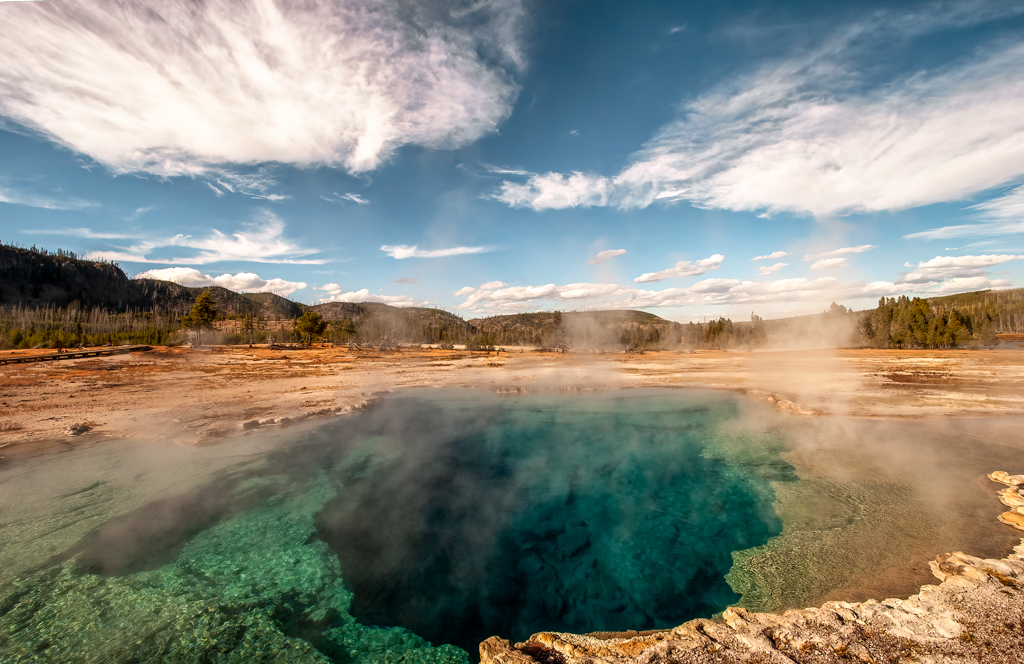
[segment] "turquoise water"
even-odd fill
[[[476,657],[476,643],[493,634],[520,640],[542,629],[582,632],[670,627],[697,616],[709,617],[740,599],[725,581],[736,551],[761,546],[783,529],[773,507],[773,483],[797,480],[776,436],[742,424],[737,397],[656,390],[581,396],[503,396],[451,390],[415,390],[387,397],[369,411],[310,428],[281,432],[272,440],[232,443],[220,453],[195,451],[207,461],[200,481],[155,489],[161,468],[150,469],[153,496],[143,487],[129,501],[110,476],[140,477],[114,446],[74,451],[91,471],[79,473],[81,485],[33,506],[3,527],[20,539],[0,552],[8,572],[0,576],[0,661],[109,662],[465,662]]]

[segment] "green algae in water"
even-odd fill
[[[738,599],[724,580],[735,550],[760,545],[781,531],[769,482],[794,478],[774,450],[723,454],[714,443],[720,425],[738,418],[734,398],[655,391],[580,397],[499,397],[462,391],[419,390],[386,399],[372,411],[323,426],[268,456],[261,469],[225,473],[211,486],[192,489],[176,504],[159,501],[109,521],[48,565],[0,589],[0,661],[121,662],[317,662],[466,663],[480,640],[494,634],[520,639],[540,630],[588,631],[671,627],[693,617],[712,615]]]

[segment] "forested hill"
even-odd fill
[[[611,310],[584,312],[541,312],[494,316],[486,318],[472,319],[468,322],[494,343],[501,345],[524,345],[553,347],[563,345],[579,348],[589,348],[598,349],[628,346],[637,348],[662,346],[666,342],[677,343],[682,334],[683,326],[650,313],[632,310]]]
[[[0,244],[0,306],[28,308],[63,308],[72,307],[82,310],[98,308],[110,313],[141,312],[151,311],[172,314],[185,314],[202,291],[209,290],[218,311],[228,315],[260,314],[267,318],[294,318],[302,313],[303,306],[271,293],[240,294],[220,287],[204,288],[190,288],[171,282],[148,279],[131,279],[114,263],[84,260],[66,251],[51,252],[33,247],[28,249]]]
[[[941,348],[998,344],[997,334],[1024,333],[1024,289],[973,292],[932,298],[882,298],[877,308],[857,313],[835,303],[821,314],[765,321],[756,316],[736,323],[726,318],[682,325],[642,311],[541,312],[494,316],[468,320],[440,309],[410,307],[398,308],[378,303],[327,303],[310,306],[270,293],[237,293],[220,287],[191,288],[164,281],[129,278],[116,264],[84,260],[71,253],[0,245],[0,347],[52,346],[67,342],[171,343],[182,338],[181,319],[202,292],[209,291],[219,320],[258,316],[266,336],[271,320],[276,340],[291,338],[291,322],[308,310],[320,314],[328,324],[325,336],[334,341],[376,344],[382,342],[469,344],[476,347],[529,345],[537,347],[612,350],[785,347]]]

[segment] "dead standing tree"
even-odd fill
[[[259,313],[254,316],[250,314],[247,314],[241,318],[240,330],[244,336],[249,347],[253,347],[256,334],[264,329],[266,325]]]

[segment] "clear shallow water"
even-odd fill
[[[1,552],[21,568],[5,578],[0,595],[0,659],[7,661],[242,661],[431,662],[466,661],[480,640],[494,634],[521,639],[540,629],[586,631],[671,627],[695,616],[709,616],[739,599],[724,579],[735,551],[764,543],[783,528],[772,508],[771,480],[796,480],[774,440],[728,462],[704,453],[719,426],[738,417],[737,400],[731,396],[657,391],[580,396],[506,397],[463,391],[417,390],[387,397],[370,411],[314,428],[280,433],[278,442],[218,455],[191,485],[173,482],[156,490],[162,470],[130,459],[140,447],[118,451],[114,443],[74,451],[91,471],[77,473],[75,484],[32,503],[22,520],[5,524],[23,546]],[[120,501],[134,507],[105,518],[104,510]],[[68,527],[80,537],[53,536]]]
[[[993,521],[999,505],[982,473],[1019,462],[1020,423],[1009,419],[893,423],[785,416],[735,395],[666,390],[505,397],[470,391],[416,390],[389,396],[368,413],[234,440],[208,448],[161,447],[144,441],[104,441],[28,449],[0,464],[0,661],[429,662],[464,664],[480,639],[495,633],[518,640],[540,630],[590,631],[666,627],[739,603],[764,610],[809,605],[829,595],[847,599],[907,594],[921,582],[912,570],[937,553],[957,549],[1002,556],[1015,537]]]
[[[477,399],[412,396],[391,399],[370,417],[381,431],[371,456],[341,476],[346,488],[317,515],[318,534],[339,556],[345,581],[354,591],[353,614],[363,622],[404,626],[435,642],[452,642],[470,650],[493,633],[521,639],[543,630],[581,632],[668,628],[697,616],[711,616],[739,599],[723,578],[732,566],[732,552],[762,544],[782,529],[772,507],[771,480],[796,480],[791,467],[778,457],[779,446],[766,445],[747,460],[733,459],[731,464],[703,454],[721,424],[738,416],[734,398],[685,398],[661,392],[647,395],[608,395],[557,399],[529,397]]]

